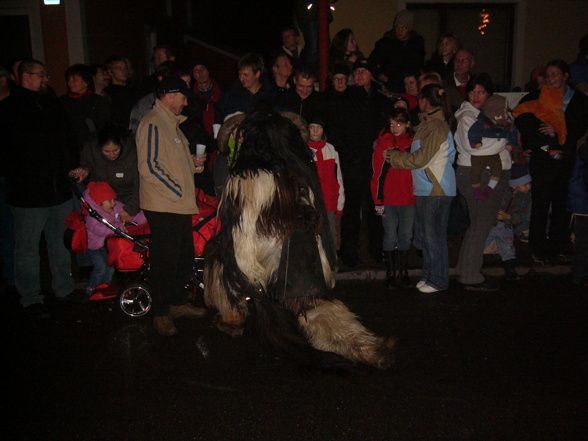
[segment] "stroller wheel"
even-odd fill
[[[119,295],[118,300],[120,311],[123,315],[129,318],[136,319],[143,317],[149,313],[152,305],[152,299],[150,293],[150,287],[147,283],[136,282],[124,286]]]

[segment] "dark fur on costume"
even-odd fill
[[[341,357],[353,363],[360,362],[385,370],[391,363],[390,354],[395,341],[376,336],[364,327],[342,302],[331,299],[336,259],[318,177],[310,150],[302,138],[299,129],[289,120],[275,112],[256,112],[243,119],[236,138],[242,140],[224,188],[218,211],[221,229],[208,243],[206,250],[205,287],[205,302],[220,311],[215,318],[216,327],[234,336],[240,335],[248,317],[252,318],[259,335],[272,347],[305,364],[342,366],[347,363]]]

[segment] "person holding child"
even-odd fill
[[[114,268],[107,264],[108,253],[105,244],[105,238],[114,233],[111,229],[96,219],[87,215],[85,220],[88,238],[88,244],[87,255],[91,260],[93,267],[89,277],[86,289],[86,293],[89,297],[98,285],[103,283],[110,284],[114,273]],[[121,214],[125,212],[124,204],[116,200],[117,195],[110,185],[106,182],[89,182],[83,196],[87,203],[103,218],[115,227],[125,231],[125,224]],[[148,222],[141,210],[132,218],[132,222],[140,224]]]
[[[488,98],[483,106],[483,111],[479,116],[477,120],[470,128],[468,132],[468,137],[471,148],[471,168],[470,181],[475,199],[487,201],[501,178],[502,168],[501,152],[505,150],[512,152],[519,147],[518,138],[518,131],[510,121],[506,98],[499,95],[493,95]],[[490,171],[490,178],[486,188],[482,189],[481,183],[483,173],[488,167]]]
[[[469,225],[461,243],[456,270],[459,281],[467,291],[492,292],[499,288],[491,279],[487,279],[481,272],[483,261],[483,253],[487,237],[495,222],[496,214],[500,208],[501,196],[507,190],[512,161],[510,153],[505,149],[499,153],[502,171],[496,187],[487,200],[476,199],[471,185],[472,159],[476,149],[472,148],[468,137],[468,133],[471,127],[477,120],[487,100],[493,95],[494,86],[489,75],[484,72],[471,77],[466,86],[467,100],[462,103],[459,110],[455,114],[458,123],[455,135],[455,140],[458,153],[456,175],[457,185],[460,193],[465,199],[469,216]],[[491,174],[489,170],[483,170],[482,179],[484,184],[488,182]]]
[[[316,114],[308,118],[310,136],[307,143],[313,154],[313,160],[316,166],[326,210],[329,224],[332,234],[334,244],[337,244],[336,223],[336,215],[340,216],[343,212],[345,198],[342,174],[340,165],[339,156],[333,145],[327,142],[327,138],[325,134],[325,120]]]
[[[511,168],[509,184],[510,191],[505,192],[502,200],[501,207],[497,215],[497,221],[490,233],[486,241],[486,247],[490,246],[494,240],[502,260],[505,273],[505,280],[512,281],[520,280],[521,276],[516,271],[516,256],[514,244],[514,227],[522,221],[530,213],[531,205],[530,193],[532,180],[527,167],[518,163],[514,163]]]
[[[377,214],[382,215],[382,222],[384,230],[383,249],[386,266],[386,287],[392,289],[398,286],[397,278],[403,287],[411,287],[411,282],[408,273],[407,265],[416,211],[416,197],[413,193],[412,171],[392,168],[385,160],[385,155],[388,149],[396,149],[401,152],[409,152],[413,139],[414,133],[411,126],[410,117],[406,109],[400,108],[395,108],[390,115],[388,124],[380,133],[374,153],[372,163],[374,173],[371,182],[371,190]]]

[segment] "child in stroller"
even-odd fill
[[[92,296],[96,287],[102,284],[110,285],[114,272],[114,267],[108,265],[108,254],[105,244],[105,238],[113,233],[112,229],[94,217],[86,215],[86,226],[88,238],[88,245],[87,254],[93,264],[93,268],[88,280],[86,291],[88,297]],[[113,226],[122,231],[126,231],[125,223],[120,218],[120,214],[124,209],[124,204],[116,200],[116,194],[109,184],[105,182],[90,182],[84,193],[84,198],[89,206],[103,219]],[[131,220],[136,225],[148,222],[141,210]],[[84,211],[88,211],[87,207]]]
[[[136,219],[140,225],[123,225],[116,216],[118,209],[114,208],[112,214],[102,212],[99,205],[85,200],[93,197],[89,190],[82,195],[75,186],[71,186],[75,196],[81,200],[85,213],[85,221],[80,221],[80,213],[73,211],[68,220],[68,227],[72,230],[84,229],[89,238],[83,242],[90,244],[90,225],[95,225],[102,233],[101,243],[106,246],[107,254],[106,266],[112,268],[110,277],[115,270],[123,277],[119,284],[110,286],[105,283],[96,284],[90,297],[90,301],[105,300],[116,300],[119,312],[128,318],[137,319],[145,316],[150,312],[152,301],[150,292],[149,273],[149,243],[150,231],[144,215]],[[191,290],[193,295],[203,293],[204,245],[217,230],[217,214],[218,201],[216,197],[205,194],[202,190],[196,189],[195,196],[200,214],[193,216],[192,220],[195,255],[191,279],[186,281],[186,289]],[[68,237],[68,246],[76,253],[86,252],[86,247],[75,247]],[[94,187],[96,183],[90,183],[88,187]]]

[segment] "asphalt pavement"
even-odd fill
[[[485,271],[500,283],[498,293],[468,293],[453,278],[448,292],[423,295],[415,289],[391,292],[383,288],[382,268],[363,268],[340,276],[335,293],[373,330],[382,335],[396,335],[399,341],[396,362],[387,372],[361,366],[349,371],[327,371],[303,367],[261,346],[250,329],[240,338],[231,338],[212,327],[212,313],[200,320],[177,320],[179,335],[170,338],[158,337],[149,319],[131,321],[119,315],[114,305],[105,301],[79,305],[55,302],[48,293],[49,319],[33,320],[23,314],[12,291],[1,296],[6,327],[4,398],[4,440],[110,440],[114,441],[255,440],[584,440],[588,439],[588,289],[570,283],[567,268],[529,269],[522,281],[508,283],[500,279],[500,267],[488,267]],[[411,269],[413,280],[418,280],[418,269]]]

